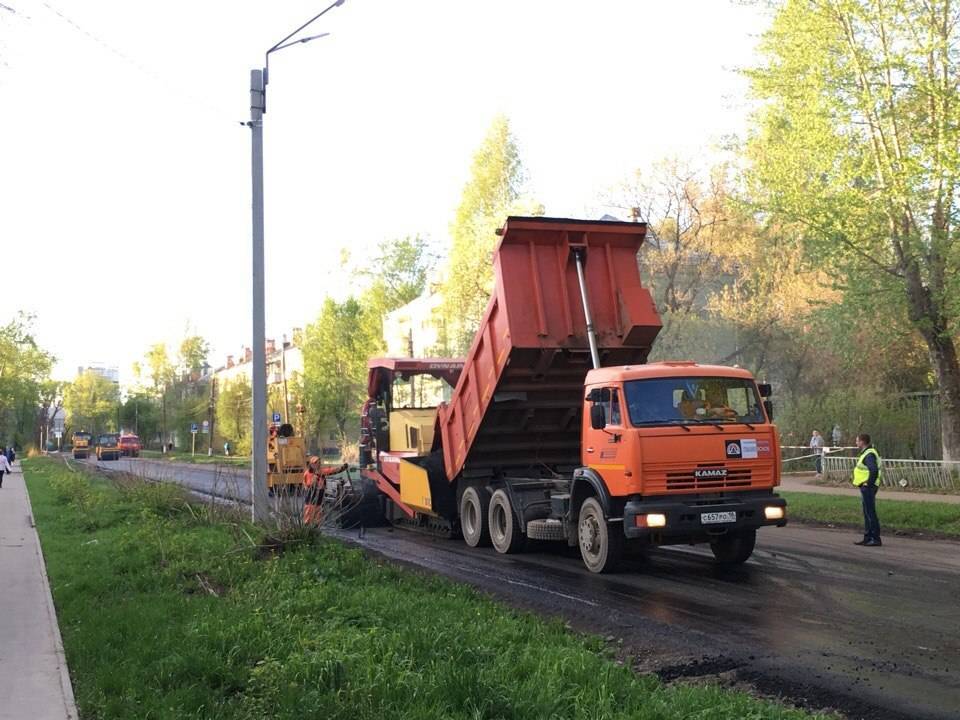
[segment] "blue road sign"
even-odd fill
[[[198,426],[196,423],[192,423],[191,426],[191,433],[197,433],[198,431]]]
[[[281,414],[278,412],[274,412],[272,418],[273,416],[273,423],[278,424],[282,423],[281,422]]]

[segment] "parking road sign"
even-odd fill
[[[191,433],[196,434],[198,431],[198,427],[197,423],[192,423],[191,426]]]
[[[281,422],[281,415],[279,412],[275,412],[272,417],[273,423],[279,425]]]

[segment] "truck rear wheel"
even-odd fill
[[[590,572],[599,573],[613,572],[618,568],[624,552],[625,538],[620,528],[609,523],[605,520],[602,507],[595,497],[587,497],[580,508],[578,524],[578,543],[584,563]]]
[[[471,547],[486,546],[491,544],[488,520],[490,501],[490,497],[486,490],[473,486],[468,486],[463,492],[460,503],[460,522],[462,534],[466,543]]]
[[[490,500],[488,516],[489,534],[494,547],[499,553],[508,554],[517,552],[522,548],[524,539],[519,523],[514,512],[508,496],[505,490],[500,489],[495,492]]]
[[[736,565],[744,563],[751,556],[755,546],[756,538],[756,530],[752,529],[733,534],[725,535],[711,542],[711,548],[717,562],[723,565]]]

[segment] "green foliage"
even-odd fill
[[[328,298],[325,303],[317,320],[305,328],[303,349],[304,365],[304,390],[308,417],[315,431],[323,427],[334,427],[343,443],[347,439],[350,421],[357,418],[366,394],[367,360],[381,347],[382,340],[377,332],[378,324],[369,318],[372,311],[352,297],[341,303]]]
[[[50,487],[58,501],[62,504],[68,506],[72,511],[69,515],[70,520],[78,527],[84,530],[94,530],[104,525],[104,495],[102,487],[94,488],[85,472],[77,471],[69,471],[65,469],[60,472],[52,473],[50,480]]]
[[[239,374],[236,378],[223,382],[218,389],[216,408],[218,431],[221,436],[230,442],[233,447],[232,452],[239,454],[249,454],[252,442],[250,435],[252,422],[252,390],[250,381],[245,374]]]
[[[84,430],[96,434],[110,430],[117,430],[117,414],[120,403],[118,386],[111,381],[88,369],[64,388],[64,407],[67,413],[67,422],[74,431]]]
[[[460,203],[450,230],[452,239],[443,291],[444,302],[443,313],[448,333],[448,347],[441,350],[446,354],[465,354],[488,303],[493,284],[491,255],[497,241],[496,231],[510,214],[543,215],[542,207],[523,197],[525,177],[519,151],[506,117],[498,114],[494,119],[473,159],[469,179],[463,190]]]
[[[210,349],[209,344],[203,337],[196,335],[192,335],[184,338],[180,345],[178,353],[178,359],[180,368],[185,372],[190,373],[199,373],[206,364]]]
[[[384,565],[334,541],[317,540],[263,561],[238,540],[258,533],[248,525],[204,522],[202,514],[153,507],[107,487],[98,529],[82,529],[52,494],[49,481],[64,469],[44,460],[27,463],[27,478],[81,717],[111,720],[217,717],[223,720],[280,720],[309,717],[354,720],[442,718],[570,718],[664,720],[696,717],[705,720],[732,718],[798,720],[809,715],[714,686],[666,685],[613,662],[600,641],[571,635],[560,621],[546,621],[509,609],[461,584]]]
[[[382,242],[378,247],[376,255],[364,265],[359,274],[370,280],[370,285],[363,293],[361,302],[373,317],[381,317],[415,299],[424,289],[428,272],[432,269],[436,259],[431,255],[427,242],[419,236],[396,239]]]
[[[887,3],[852,0],[838,2],[787,0],[779,4],[772,26],[759,46],[765,62],[749,73],[756,96],[762,101],[747,149],[749,194],[767,218],[791,230],[810,258],[829,263],[845,280],[847,298],[892,322],[903,319],[925,342],[943,399],[943,442],[946,457],[960,457],[960,375],[954,338],[960,329],[957,298],[960,273],[960,245],[957,241],[957,179],[960,168],[960,30],[947,3],[915,0]]]
[[[0,326],[0,445],[11,443],[21,447],[31,442],[36,430],[37,408],[41,401],[42,384],[48,379],[54,360],[52,356],[37,345],[32,333],[33,316],[21,313],[4,326]]]
[[[137,433],[144,445],[154,439],[160,431],[160,407],[156,400],[149,392],[142,390],[134,390],[128,394],[121,408],[121,425],[123,430]]]
[[[829,445],[832,427],[836,424],[840,425],[844,446],[853,446],[857,434],[864,432],[870,434],[873,442],[883,456],[901,458],[920,458],[920,444],[917,403],[913,400],[892,394],[887,388],[875,388],[861,385],[846,389],[837,389],[818,395],[802,396],[796,399],[786,399],[781,403],[774,399],[776,420],[784,445],[807,445],[813,429],[819,430]]]
[[[883,529],[912,532],[931,532],[960,537],[960,506],[946,503],[910,501],[892,498],[882,489],[878,496],[878,511]],[[822,494],[787,492],[779,492],[788,501],[788,517],[798,521],[822,524],[838,524],[863,528],[863,513],[860,498]]]
[[[155,395],[159,397],[173,381],[175,377],[175,369],[170,359],[166,345],[162,343],[157,343],[148,348],[144,358],[145,365],[137,363],[133,366],[135,373],[138,377],[145,376],[153,390]]]

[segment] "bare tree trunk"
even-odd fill
[[[925,340],[940,394],[941,414],[941,436],[944,461],[960,460],[960,365],[955,344],[948,329],[949,324],[938,301],[943,295],[942,288],[936,288],[939,292],[935,293],[922,282],[921,275],[915,262],[907,262],[905,276],[908,294],[910,318]]]
[[[960,367],[955,344],[949,335],[931,336],[924,333],[940,392],[941,416],[941,435],[943,450],[943,460],[948,461],[960,461]]]

